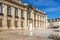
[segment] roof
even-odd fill
[[[10,0],[3,0],[5,1],[9,1],[7,2],[13,3],[19,6],[26,8],[30,8],[36,12],[46,15],[44,11],[38,10],[36,9],[38,8],[35,8],[31,5],[24,5],[24,3],[22,2],[17,2]]]

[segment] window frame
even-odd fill
[[[34,13],[34,20],[36,20],[36,13]]]
[[[18,8],[15,8],[15,17],[18,17]]]
[[[7,25],[9,29],[11,25],[11,20],[7,20]]]
[[[29,10],[27,13],[27,18],[30,19],[31,18],[31,14]]]
[[[18,26],[18,21],[15,21],[15,28],[19,27]]]
[[[10,16],[11,14],[11,5],[7,5],[7,15]]]
[[[24,26],[24,22],[22,20],[21,22],[21,26],[23,29]]]
[[[0,26],[2,26],[2,19],[0,19]]]
[[[21,10],[21,18],[24,17],[24,10]]]
[[[3,11],[3,7],[1,2],[0,4],[0,9],[1,7],[0,11],[1,10],[0,12],[2,15]]]

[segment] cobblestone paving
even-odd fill
[[[0,32],[0,40],[41,40],[41,38],[33,37],[26,36],[20,35],[14,32]]]
[[[0,40],[53,40],[51,39],[43,38],[30,36],[25,35],[21,35],[24,33],[21,31],[11,31],[13,32],[7,31],[2,31],[4,32],[0,32]]]

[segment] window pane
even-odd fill
[[[23,23],[24,24],[22,20],[21,22],[21,26],[23,27]]]
[[[9,19],[7,22],[8,29],[11,25],[10,26],[11,22]]]
[[[30,13],[29,11],[27,14],[28,19],[29,19],[31,14]]]
[[[21,17],[24,17],[24,12],[25,11],[21,10]]]
[[[0,19],[0,26],[2,26],[2,19]]]
[[[17,21],[15,21],[15,26],[17,29]]]
[[[0,4],[0,13],[2,13],[2,4]]]
[[[36,20],[36,14],[34,12],[34,20]]]
[[[38,16],[38,21],[39,19],[39,14]]]
[[[42,16],[40,14],[40,21],[42,21]]]
[[[18,16],[18,10],[19,9],[15,8],[15,16]]]
[[[11,15],[11,6],[9,4],[7,7],[7,14],[10,15]]]
[[[36,27],[36,23],[34,21],[34,27]]]

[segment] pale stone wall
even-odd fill
[[[3,27],[3,29],[7,29],[7,5],[2,4],[3,6],[3,12],[4,14],[2,23]]]
[[[60,18],[56,18],[52,20],[51,18],[48,23],[50,25],[48,27],[50,28],[55,27],[59,27],[56,29],[59,29],[60,27]]]
[[[22,7],[19,6],[6,1],[3,1],[2,6],[3,4],[3,14],[5,15],[1,16],[0,17],[1,18],[3,23],[2,22],[3,28],[4,29],[8,29],[8,28],[7,25],[7,20],[11,20],[11,27],[9,29],[26,29],[25,30],[30,28],[28,26],[31,21],[33,28],[32,30],[37,29],[45,29],[46,27],[46,22],[47,18],[46,20],[46,14],[45,16],[43,11],[43,13],[36,12],[36,22],[34,19],[34,12],[35,12],[32,8],[31,13],[31,19],[33,20],[28,20],[27,17],[27,10],[28,12],[27,8],[25,8],[21,6]],[[12,17],[7,16],[7,5],[11,5],[11,15]],[[18,18],[15,18],[15,7],[18,8]],[[21,10],[24,10],[24,19],[21,19]],[[15,21],[18,21],[18,25],[17,23],[18,27],[16,28],[15,28]],[[21,21],[25,22],[24,23],[23,27],[24,26],[23,28],[21,26]],[[34,23],[36,23],[36,26],[34,28]],[[38,17],[39,14],[39,19]],[[44,16],[44,17],[43,18],[43,16]]]

